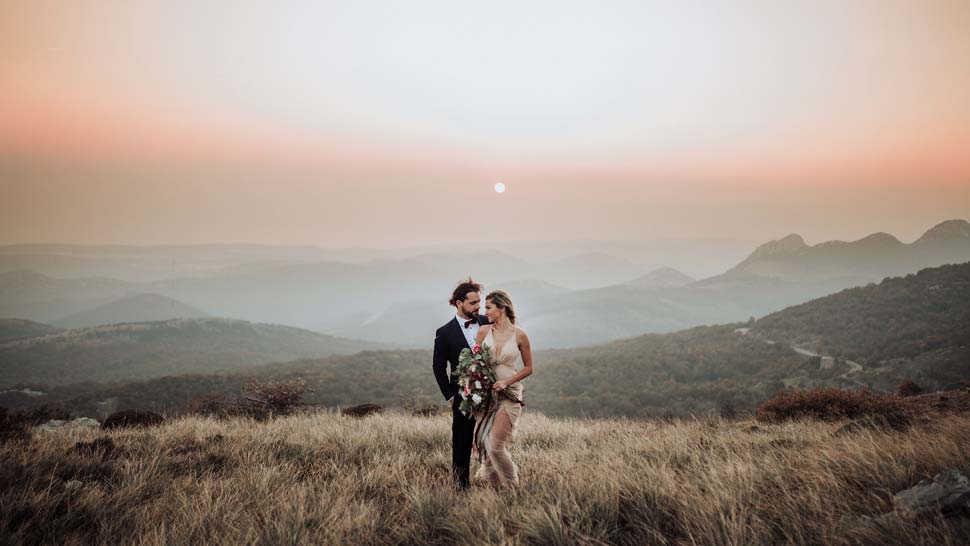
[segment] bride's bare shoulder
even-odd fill
[[[476,337],[477,343],[481,344],[491,327],[490,323],[489,325],[482,325],[479,329]]]
[[[519,343],[528,343],[529,339],[527,334],[524,329],[520,327],[516,327],[516,338]]]

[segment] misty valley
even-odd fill
[[[784,388],[835,387],[891,392],[907,379],[930,391],[958,388],[970,375],[970,223],[951,219],[932,228],[911,244],[880,233],[852,242],[833,241],[809,246],[797,235],[763,244],[718,274],[696,279],[670,265],[645,271],[644,247],[616,245],[612,253],[587,253],[536,264],[485,249],[471,254],[418,254],[409,256],[343,251],[327,257],[322,249],[253,246],[244,248],[142,247],[2,247],[0,256],[0,386],[0,405],[20,410],[53,403],[85,415],[102,416],[119,409],[140,408],[177,414],[194,398],[220,392],[236,392],[251,377],[273,382],[298,378],[307,382],[306,403],[330,407],[370,403],[392,406],[439,403],[430,366],[432,332],[454,314],[445,300],[449,286],[468,275],[511,294],[536,352],[536,375],[528,380],[532,407],[549,415],[598,417],[684,415],[723,408],[749,411]],[[146,276],[163,275],[165,262],[175,255],[194,275],[136,280],[132,264],[143,263]],[[679,252],[684,263],[697,263],[710,241]],[[81,270],[99,272],[98,276],[68,276]]]

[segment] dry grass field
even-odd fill
[[[512,492],[497,492],[480,483],[464,494],[449,488],[450,416],[419,417],[391,412],[358,419],[324,411],[267,421],[179,416],[154,429],[68,430],[34,434],[33,439],[0,445],[0,539],[7,544],[241,545],[254,544],[476,545],[481,544],[664,544],[713,546],[867,544],[967,544],[967,518],[945,519],[939,516],[895,520],[886,526],[865,525],[859,517],[892,511],[892,494],[949,467],[970,472],[970,415],[938,415],[901,432],[861,428],[847,434],[835,433],[845,423],[804,421],[770,424],[706,417],[675,421],[583,420],[554,419],[526,410],[510,450],[521,468],[522,487]]]

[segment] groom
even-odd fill
[[[452,428],[452,471],[456,486],[460,489],[467,489],[469,485],[470,464],[472,443],[475,421],[474,417],[462,415],[459,408],[462,399],[459,393],[457,378],[454,371],[457,367],[461,350],[465,348],[471,349],[475,342],[480,325],[488,324],[486,317],[479,314],[482,286],[469,278],[455,288],[448,302],[456,308],[456,315],[444,325],[437,329],[434,344],[432,367],[439,387],[445,399],[451,402],[453,419]],[[446,369],[449,362],[452,373],[450,377]]]

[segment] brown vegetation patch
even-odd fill
[[[907,397],[904,402],[913,414],[938,414],[943,413],[970,414],[970,388],[961,388],[963,389],[929,393]]]
[[[98,455],[105,458],[114,458],[121,454],[122,450],[117,446],[111,438],[107,437],[101,437],[89,442],[79,441],[71,448],[71,452],[82,454]]]
[[[870,418],[894,429],[902,429],[910,424],[911,418],[901,397],[897,395],[883,395],[872,393],[867,387],[860,390],[847,390],[835,388],[819,388],[808,390],[787,390],[765,402],[757,409],[756,419],[763,422],[778,422],[808,418],[823,421],[836,421],[846,419]]]
[[[946,468],[966,468],[966,453],[970,448],[970,416],[934,414],[934,426],[882,434],[848,434],[836,441],[831,438],[832,424],[809,419],[768,424],[745,421],[714,426],[709,420],[685,419],[673,424],[628,420],[556,420],[534,412],[522,421],[510,450],[520,469],[520,488],[498,493],[479,483],[462,493],[450,489],[450,419],[417,417],[388,412],[369,417],[366,424],[327,412],[260,423],[181,417],[164,426],[133,434],[100,435],[96,430],[46,434],[26,443],[0,445],[0,544],[127,544],[138,546],[169,544],[356,544],[378,546],[393,544],[540,544],[720,546],[724,544],[814,546],[832,544],[962,544],[958,528],[933,519],[895,527],[889,535],[838,523],[891,511],[893,495]],[[134,455],[121,460],[98,457],[97,439],[108,437]]]
[[[54,472],[54,476],[65,482],[76,480],[82,482],[89,482],[106,483],[116,479],[119,475],[116,469],[111,461],[99,459],[97,460],[79,460],[68,459],[61,462]]]
[[[365,417],[369,415],[378,414],[382,412],[383,408],[379,405],[368,403],[366,403],[345,408],[341,411],[342,415],[354,417]]]
[[[148,427],[157,426],[164,422],[164,417],[154,412],[142,410],[123,410],[112,414],[107,417],[102,424],[101,428],[107,430],[118,428],[141,427]]]

